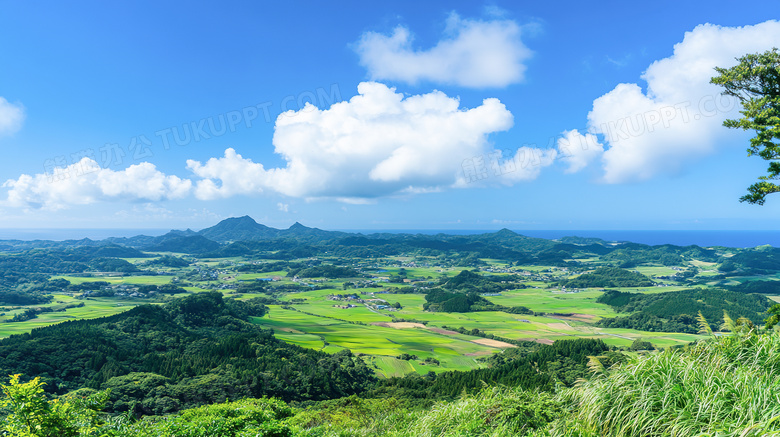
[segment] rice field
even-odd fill
[[[399,329],[391,327],[367,324],[363,325],[303,313],[299,311],[285,309],[280,306],[271,306],[268,314],[261,318],[253,318],[253,322],[261,326],[273,329],[278,337],[297,345],[322,350],[327,345],[350,349],[355,353],[369,355],[380,360],[375,362],[384,376],[399,376],[403,374],[392,370],[403,368],[409,370],[410,366],[421,373],[430,371],[463,370],[479,367],[476,357],[488,355],[503,350],[499,348],[475,343],[478,338],[459,334],[444,334],[422,327],[410,327]],[[387,364],[403,353],[417,355],[420,362],[426,358],[436,358],[441,362],[441,366],[420,365],[418,361],[415,365]]]
[[[508,306],[525,306],[535,311],[560,314],[544,316],[513,314],[502,312],[448,313],[423,311],[425,296],[420,294],[363,294],[377,289],[340,290],[327,289],[287,294],[288,299],[302,299],[305,303],[293,305],[294,311],[273,305],[268,315],[253,320],[259,325],[275,329],[281,339],[301,346],[324,350],[329,347],[347,348],[356,353],[369,355],[380,374],[387,376],[396,376],[412,371],[423,373],[430,371],[473,369],[481,365],[475,358],[497,352],[501,349],[475,343],[482,338],[444,331],[441,327],[474,329],[505,338],[550,344],[556,340],[587,337],[598,338],[613,346],[629,346],[637,337],[649,341],[659,347],[681,345],[695,340],[699,336],[687,334],[646,332],[623,329],[596,328],[591,324],[602,317],[612,317],[616,315],[611,308],[595,301],[602,292],[593,290],[576,293],[565,293],[532,288],[504,292],[499,296],[488,297],[495,303]],[[343,305],[349,301],[333,301],[326,298],[333,294],[355,294],[364,299],[382,299],[390,303],[399,302],[403,308],[399,310],[375,310],[362,303],[352,308],[336,308],[336,304]],[[402,353],[417,355],[422,360],[430,356],[441,360],[441,366],[428,366],[415,362],[400,362],[395,357]],[[398,329],[388,327],[396,319],[423,321],[428,325]]]
[[[531,272],[524,289],[510,290],[485,298],[496,304],[509,307],[523,306],[548,316],[523,315],[500,312],[447,313],[423,311],[425,296],[421,294],[401,294],[379,293],[377,288],[343,290],[344,280],[305,280],[329,288],[283,294],[280,299],[297,301],[290,310],[274,304],[266,316],[252,320],[260,326],[274,329],[276,336],[284,341],[304,347],[332,353],[346,348],[363,356],[382,376],[399,376],[411,372],[424,374],[430,371],[468,370],[484,365],[477,359],[503,350],[495,344],[479,344],[484,338],[447,331],[442,327],[474,329],[506,339],[532,341],[548,344],[560,339],[599,338],[613,346],[628,346],[637,338],[649,341],[658,347],[686,344],[700,337],[687,334],[641,332],[632,330],[599,328],[592,325],[601,318],[616,316],[611,307],[595,302],[603,290],[587,289],[577,292],[566,292],[550,287],[549,281],[569,277],[571,273],[561,268],[540,266],[516,266],[513,272]],[[116,314],[149,301],[120,297],[76,299],[66,294],[55,294],[55,302],[43,306],[83,302],[85,307],[70,308],[63,312],[41,313],[38,318],[23,322],[2,323],[25,309],[6,310],[0,318],[0,338],[67,320],[94,318]],[[76,284],[104,280],[110,284],[159,285],[170,283],[174,274],[153,276],[55,276]],[[408,278],[436,280],[443,276],[456,276],[463,268],[409,267],[404,269]],[[250,281],[280,276],[284,278],[279,284],[292,283],[284,271],[261,273],[220,273],[220,282]],[[402,307],[378,310],[373,306],[380,301],[372,301],[367,304],[327,299],[334,294],[356,294],[361,300],[380,299],[391,305],[398,303]],[[675,270],[665,267],[639,267],[641,273],[651,276],[675,274]],[[624,291],[654,293],[678,290],[685,287],[644,287],[620,289]],[[397,276],[401,267],[377,267],[376,276]],[[184,287],[189,292],[203,292],[218,281]],[[212,267],[224,265],[225,259],[208,259],[198,263]],[[408,286],[408,283],[381,283],[385,290]],[[418,356],[416,360],[401,360],[395,357],[405,353]],[[422,325],[394,323],[398,319],[426,323]],[[437,358],[441,365],[424,364],[425,358]],[[266,295],[258,294],[243,294],[235,297],[246,299]],[[337,308],[347,302],[357,306],[350,308]],[[495,261],[490,266],[504,268],[504,264]],[[229,296],[233,290],[224,290]]]
[[[55,294],[53,302],[48,304],[26,306],[19,309],[5,312],[5,316],[0,316],[0,338],[29,332],[33,329],[58,323],[69,320],[89,319],[108,316],[126,311],[142,303],[137,300],[123,300],[115,298],[98,298],[76,299],[66,294]],[[79,303],[84,303],[84,307],[69,308],[61,312],[48,312],[40,313],[37,318],[21,322],[7,323],[2,323],[28,307],[51,307],[66,304]]]

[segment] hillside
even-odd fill
[[[589,376],[572,387],[557,387],[553,393],[523,386],[483,386],[480,390],[453,400],[443,400],[421,404],[409,396],[420,397],[420,392],[394,392],[393,397],[351,398],[323,402],[304,408],[294,408],[280,401],[262,398],[232,401],[191,409],[163,417],[146,417],[138,421],[111,421],[95,412],[110,393],[92,393],[82,402],[79,397],[65,396],[55,402],[46,400],[38,380],[23,382],[13,375],[5,396],[22,396],[37,407],[36,413],[22,416],[23,407],[13,403],[3,427],[12,429],[45,425],[48,430],[73,430],[75,435],[107,435],[116,437],[169,435],[199,437],[260,435],[273,436],[391,436],[399,437],[512,436],[651,437],[702,435],[751,437],[780,435],[780,408],[774,395],[780,388],[776,374],[780,369],[775,358],[780,352],[780,335],[775,331],[763,333],[733,325],[736,334],[702,341],[688,348],[637,356],[611,365],[603,356],[589,358]],[[442,385],[454,392],[458,387],[441,380]]]
[[[161,414],[207,403],[247,397],[275,396],[285,400],[317,400],[346,396],[365,390],[374,380],[372,372],[348,351],[333,355],[291,345],[275,339],[271,331],[261,329],[246,321],[249,317],[263,315],[268,309],[255,301],[238,301],[223,298],[220,293],[212,292],[193,295],[172,301],[164,306],[144,305],[111,317],[69,322],[34,330],[30,333],[0,340],[0,373],[34,375],[42,378],[51,394],[62,394],[84,387],[92,389],[112,388],[108,411],[132,410],[137,414]]]

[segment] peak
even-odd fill
[[[309,228],[305,226],[296,221],[294,224],[289,227],[290,230],[301,229],[307,229]]]
[[[221,221],[216,226],[232,226],[249,227],[253,228],[258,227],[265,227],[257,222],[251,217],[245,214],[245,216],[228,218]]]
[[[234,217],[223,220],[224,221],[232,221],[257,223],[254,219],[247,215],[239,217]]]

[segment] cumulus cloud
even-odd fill
[[[220,158],[210,158],[205,164],[194,160],[187,160],[187,168],[197,176],[201,178],[195,186],[195,196],[202,200],[210,200],[229,197],[239,194],[258,194],[263,192],[263,188],[268,186],[268,180],[267,173],[262,164],[256,163],[244,158],[233,149],[229,148],[224,152],[224,156]]]
[[[336,103],[328,109],[321,109],[308,105],[299,111],[288,111],[277,118],[273,140],[275,151],[287,161],[286,167],[267,169],[229,148],[221,158],[213,158],[204,163],[191,160],[187,162],[188,168],[201,179],[196,184],[195,193],[198,198],[209,199],[244,194],[254,194],[269,190],[293,197],[314,198],[332,198],[354,203],[387,195],[431,191],[454,185],[461,173],[461,160],[491,151],[487,138],[490,133],[509,129],[513,123],[513,116],[498,99],[485,99],[480,107],[461,109],[458,100],[438,91],[406,97],[381,83],[365,82],[358,85],[358,94],[348,101]]]
[[[413,47],[413,38],[409,29],[402,26],[396,27],[390,36],[370,31],[363,34],[355,48],[360,58],[360,64],[367,69],[373,80],[395,80],[413,84],[423,81],[479,88],[490,87],[502,87],[522,81],[526,67],[524,63],[533,53],[521,41],[521,27],[513,20],[493,20],[487,21],[464,19],[454,13],[449,16],[443,37],[435,46],[425,50],[418,50]]]
[[[647,179],[659,173],[676,171],[687,161],[713,152],[728,134],[726,129],[721,126],[724,119],[737,116],[739,105],[735,99],[720,95],[721,89],[708,83],[715,73],[714,66],[729,67],[736,64],[735,58],[748,53],[761,52],[780,45],[780,22],[768,21],[753,26],[724,27],[704,23],[684,35],[683,41],[675,45],[673,55],[650,65],[641,77],[646,83],[646,91],[634,83],[621,83],[611,91],[595,100],[588,116],[588,132],[603,135],[606,149],[602,157],[605,183],[617,183]],[[570,161],[570,171],[578,170],[580,161]]]
[[[24,108],[21,104],[13,104],[9,102],[4,98],[0,96],[0,135],[14,133],[20,129],[25,117]]]
[[[267,193],[307,199],[329,199],[352,204],[372,203],[378,197],[436,192],[451,188],[502,183],[508,185],[537,178],[542,167],[552,164],[557,151],[523,147],[514,151],[496,151],[488,140],[491,133],[508,130],[513,124],[513,116],[499,100],[490,97],[474,108],[461,108],[459,100],[437,91],[419,95],[406,96],[381,83],[365,82],[358,85],[358,93],[348,101],[339,102],[326,109],[320,109],[308,104],[299,111],[288,111],[277,117],[273,139],[275,150],[286,162],[285,166],[268,168],[228,147],[222,156],[204,161],[188,160],[185,165],[192,175],[187,179],[163,174],[150,163],[141,163],[120,171],[100,168],[94,160],[88,158],[51,174],[23,175],[4,184],[9,194],[4,204],[19,207],[53,209],[108,200],[153,201],[185,197],[192,194],[199,200],[209,200]],[[477,176],[463,165],[466,160],[481,156],[496,160],[491,180],[483,181],[488,169],[482,168]],[[280,211],[289,212],[289,204],[277,203]],[[492,165],[483,159],[481,166]]]
[[[569,131],[564,131],[561,138],[557,139],[557,144],[559,156],[568,166],[564,173],[574,173],[579,171],[587,166],[591,162],[602,154],[604,150],[603,146],[594,134],[581,134],[577,129]]]
[[[289,212],[289,204],[281,203],[277,203],[277,207],[279,210],[280,211],[285,212]]]
[[[82,205],[111,200],[138,201],[158,201],[168,199],[183,198],[190,193],[192,186],[191,181],[174,176],[168,176],[157,170],[153,164],[146,162],[131,166],[121,171],[100,168],[97,162],[89,158],[84,158],[80,161],[64,168],[57,168],[50,174],[21,175],[18,179],[7,180],[2,186],[8,190],[5,204],[14,207],[57,210],[73,205]]]

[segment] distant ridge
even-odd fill
[[[248,241],[268,239],[274,238],[278,236],[279,230],[258,223],[252,218],[248,216],[224,219],[214,226],[200,230],[198,234],[210,240],[218,242],[243,241]]]
[[[297,221],[287,229],[278,229],[257,223],[250,215],[225,219],[213,226],[200,230],[197,234],[210,240],[221,243],[225,243],[241,241],[255,241],[293,237],[310,241],[318,241],[337,238],[350,235],[344,232],[332,231],[325,231],[320,229],[307,227]]]
[[[131,237],[110,237],[100,240],[86,238],[60,241],[46,240],[0,240],[0,250],[9,252],[35,249],[75,249],[81,247],[96,247],[114,244],[152,252],[171,252],[215,256],[229,253],[235,256],[260,252],[277,252],[292,256],[304,257],[323,249],[327,245],[365,248],[364,255],[379,256],[391,250],[414,250],[418,248],[429,248],[435,250],[468,251],[479,252],[485,255],[500,255],[520,261],[529,255],[542,256],[556,260],[570,258],[572,254],[584,251],[592,253],[603,254],[616,249],[636,250],[651,246],[641,243],[634,243],[616,239],[605,240],[598,238],[554,235],[549,237],[530,236],[521,234],[506,228],[491,232],[460,233],[407,231],[381,231],[365,233],[360,232],[330,231],[309,227],[297,222],[285,229],[277,229],[259,223],[249,216],[226,218],[215,225],[196,231],[191,229],[170,231],[159,236],[139,235]],[[660,244],[667,250],[678,252],[681,246]],[[488,253],[487,247],[500,248],[500,253]],[[693,249],[700,250],[699,246],[687,245]],[[298,252],[291,251],[294,246]]]

